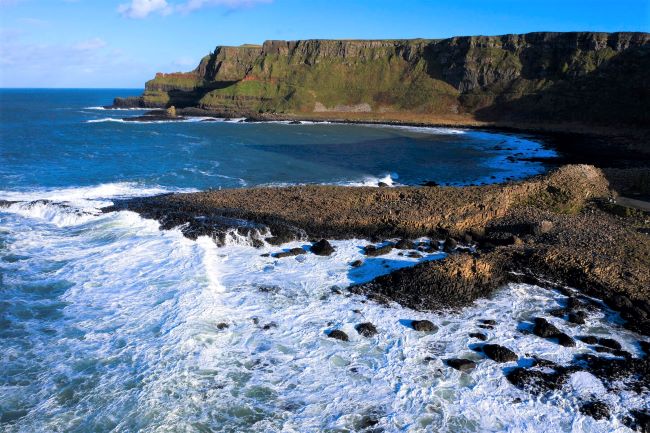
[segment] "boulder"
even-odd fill
[[[500,363],[504,362],[517,361],[518,357],[516,353],[505,347],[495,344],[487,344],[483,346],[483,353],[489,358],[495,361]]]
[[[590,416],[596,420],[607,419],[610,417],[610,411],[608,406],[604,403],[596,400],[582,404],[579,409],[581,413]]]
[[[302,248],[293,248],[287,251],[281,252],[274,254],[274,257],[278,258],[282,258],[295,256],[303,254],[305,254],[305,250]]]
[[[475,338],[479,340],[483,341],[487,340],[487,336],[485,334],[476,332],[478,333],[471,333],[468,335],[472,338]]]
[[[447,365],[457,370],[465,372],[473,369],[476,367],[476,363],[467,359],[455,358],[445,360]]]
[[[377,247],[373,245],[367,245],[364,249],[364,253],[366,256],[373,257],[384,255],[388,253],[393,250],[393,245],[388,244],[381,247]]]
[[[609,338],[599,338],[598,340],[598,344],[602,346],[617,350],[621,350],[622,348],[621,344],[617,341],[613,339]]]
[[[332,330],[326,335],[330,338],[331,338],[343,341],[349,341],[349,339],[348,335],[344,332],[340,330]]]
[[[411,322],[411,324],[412,328],[417,331],[424,332],[436,332],[439,328],[430,321],[426,320],[415,320]]]
[[[356,268],[357,268],[363,265],[363,261],[361,260],[356,260],[351,263],[350,264],[351,267]]]
[[[447,252],[451,252],[455,250],[456,249],[458,245],[455,239],[448,237],[444,242],[443,247],[443,251]]]
[[[587,313],[583,311],[575,311],[577,312],[573,312],[569,313],[568,318],[567,320],[572,323],[577,324],[585,324],[585,320],[587,316]]]
[[[405,239],[400,239],[395,245],[396,250],[397,249],[406,250],[415,249],[415,245],[413,241]]]
[[[325,239],[321,239],[321,240],[312,245],[310,250],[313,253],[320,256],[330,256],[335,250],[333,246]]]
[[[545,319],[537,317],[534,320],[535,325],[533,329],[533,334],[543,338],[554,338],[562,332],[556,327]]]
[[[378,332],[376,328],[373,324],[369,322],[364,322],[366,323],[362,323],[355,326],[356,331],[361,335],[365,337],[371,337],[377,334],[377,332]]]

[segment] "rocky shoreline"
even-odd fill
[[[478,341],[469,347],[491,362],[517,362],[517,366],[503,370],[506,378],[514,386],[536,396],[559,391],[573,374],[583,372],[597,377],[608,390],[645,393],[650,389],[650,340],[639,337],[640,358],[624,350],[616,339],[586,335],[570,336],[565,329],[582,324],[597,310],[608,316],[617,313],[625,328],[646,337],[650,336],[650,215],[616,204],[616,185],[637,185],[629,180],[640,173],[638,169],[625,176],[618,170],[615,183],[609,184],[606,172],[591,165],[566,165],[545,175],[518,182],[497,185],[458,187],[377,187],[299,186],[279,188],[253,188],[166,195],[120,201],[103,211],[130,210],[159,221],[163,230],[178,227],[186,237],[209,236],[222,245],[233,231],[250,239],[253,246],[278,245],[295,240],[311,240],[311,249],[294,248],[271,254],[278,260],[309,253],[325,256],[337,253],[327,239],[369,238],[363,253],[369,258],[380,257],[395,249],[402,255],[416,258],[431,252],[447,252],[446,259],[431,261],[424,260],[412,267],[399,269],[365,283],[352,285],[338,294],[358,294],[383,305],[395,302],[415,310],[436,311],[463,308],[513,283],[525,282],[560,293],[564,300],[531,323],[521,323],[519,331],[576,350],[572,362],[563,366],[530,354],[516,353],[503,345],[483,342],[489,338],[481,331],[470,335]],[[596,419],[610,418],[610,410],[602,400],[581,401],[579,411]],[[650,431],[650,414],[646,411],[633,411],[620,422],[638,431]],[[476,367],[477,359],[445,359],[447,366],[466,372]],[[411,322],[413,331],[435,333],[437,326],[426,320]],[[380,331],[371,323],[361,323],[355,328],[359,334],[370,338]],[[335,328],[327,336],[346,344],[349,335]],[[488,318],[477,325],[482,331],[492,329],[497,322]],[[349,264],[351,269],[364,265],[362,259]],[[594,354],[584,354],[585,344]]]

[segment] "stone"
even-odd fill
[[[363,265],[363,261],[361,260],[354,260],[350,265],[351,267],[356,268],[357,268]]]
[[[335,250],[329,242],[325,239],[321,239],[321,240],[317,242],[311,246],[311,252],[317,255],[322,256],[330,256]]]
[[[278,258],[282,258],[295,256],[303,254],[305,254],[305,250],[302,248],[292,248],[290,250],[274,254],[274,257]]]
[[[366,256],[373,257],[384,255],[392,251],[393,247],[392,245],[388,244],[381,247],[377,247],[373,245],[367,245],[364,249],[364,253]]]
[[[447,252],[451,252],[455,250],[456,249],[458,245],[455,239],[448,237],[444,242],[443,247],[443,251]]]
[[[576,345],[575,341],[571,337],[564,333],[561,332],[553,337],[557,339],[558,344],[565,347],[575,347]]]
[[[417,331],[424,332],[434,332],[438,330],[438,327],[431,322],[432,321],[424,320],[414,320],[411,324],[412,328]]]
[[[483,341],[487,340],[487,336],[485,334],[476,332],[478,333],[471,333],[468,335],[472,338],[475,338],[479,340]]]
[[[597,420],[606,419],[610,418],[610,411],[608,406],[604,403],[596,400],[582,404],[580,407],[580,412],[593,418]]]
[[[602,346],[617,350],[621,350],[622,348],[621,344],[617,341],[613,339],[609,338],[599,338],[598,340],[598,344]]]
[[[165,115],[168,117],[177,117],[177,114],[175,106],[171,106],[165,110]]]
[[[569,313],[568,318],[567,320],[572,323],[577,324],[585,324],[585,320],[587,316],[587,313],[583,311],[575,311],[577,312],[573,312]]]
[[[455,358],[445,360],[447,365],[457,370],[464,372],[472,370],[476,367],[476,363],[473,361],[467,359]]]
[[[328,337],[342,341],[349,341],[349,339],[348,335],[344,332],[340,330],[333,330],[327,334]]]
[[[514,352],[509,349],[499,345],[495,344],[487,344],[483,346],[483,353],[489,358],[495,361],[500,363],[505,362],[515,361],[519,358]]]
[[[534,320],[535,325],[533,329],[533,334],[543,338],[552,338],[556,336],[562,332],[556,327],[552,324],[547,321],[546,319],[537,317]]]
[[[594,345],[598,343],[598,338],[594,336],[578,336],[577,339],[585,343],[585,344]]]
[[[220,322],[222,323],[218,323],[216,326],[217,329],[222,330],[229,328],[229,324],[228,324],[224,322]]]
[[[397,249],[406,250],[415,249],[415,245],[413,241],[405,239],[400,239],[395,245],[396,250]]]
[[[371,337],[377,334],[378,332],[376,328],[373,324],[369,322],[364,322],[366,323],[362,323],[355,326],[356,331],[361,335],[365,337]]]

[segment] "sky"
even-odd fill
[[[237,45],[273,39],[340,39],[443,38],[462,35],[492,35],[541,31],[650,31],[650,0],[377,0],[0,0],[0,87],[53,87],[140,88],[158,72],[190,71],[218,45]]]

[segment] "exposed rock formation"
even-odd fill
[[[267,41],[262,45],[248,45],[237,47],[219,47],[203,59],[194,71],[186,73],[159,74],[147,83],[145,93],[139,98],[116,99],[115,106],[165,107],[170,105],[199,108],[227,115],[298,115],[320,118],[399,120],[418,119],[425,122],[450,120],[542,124],[554,123],[575,124],[646,125],[650,123],[650,114],[646,108],[650,95],[650,80],[646,71],[650,69],[650,33],[550,33],[516,35],[457,37],[441,40],[333,40]]]

